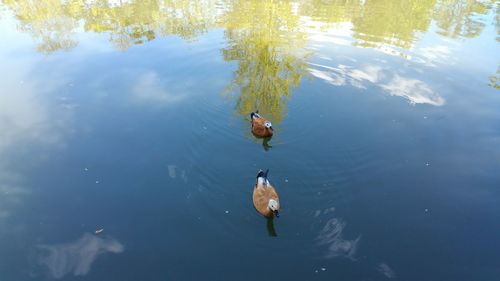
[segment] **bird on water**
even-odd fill
[[[268,179],[268,174],[269,170],[264,171],[260,170],[257,175],[257,180],[253,192],[253,201],[255,209],[261,214],[266,217],[270,218],[274,217],[279,217],[280,204],[278,195],[275,189],[271,184]]]
[[[270,137],[273,135],[273,130],[272,123],[266,119],[259,115],[258,110],[257,111],[250,114],[252,127],[252,133],[256,136],[261,138],[265,138]]]

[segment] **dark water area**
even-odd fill
[[[0,281],[49,280],[374,280],[500,280],[500,89],[499,1],[231,1],[18,1],[2,0],[0,10]],[[269,169],[269,179],[280,195],[281,216],[269,222],[253,209],[252,192],[259,169]],[[249,113],[257,109],[272,122],[276,133],[266,145],[251,134]]]

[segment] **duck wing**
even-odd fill
[[[263,118],[256,118],[252,120],[252,132],[257,135],[259,136],[263,136],[267,134],[265,124],[266,120]]]
[[[265,189],[256,185],[254,188],[253,193],[253,203],[255,208],[258,212],[264,216],[268,217],[272,216],[272,214],[271,210],[269,210],[268,206],[269,198],[267,193]]]
[[[253,201],[255,209],[264,216],[268,217],[272,217],[273,215],[272,211],[268,208],[269,200],[272,199],[276,200],[279,204],[279,200],[278,195],[274,188],[269,184],[268,183],[267,187],[262,187],[257,185],[254,187],[253,196]]]

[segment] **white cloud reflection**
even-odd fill
[[[437,106],[441,106],[445,104],[445,99],[432,90],[430,86],[421,80],[406,78],[398,74],[390,75],[382,67],[374,65],[368,65],[358,69],[348,66],[340,64],[336,67],[327,66],[319,64],[310,63],[311,67],[307,69],[313,76],[335,86],[339,86],[350,85],[357,88],[365,89],[368,84],[380,87],[383,90],[393,96],[403,97],[413,104],[427,104]]]
[[[452,51],[449,46],[443,45],[435,45],[437,46],[423,47],[419,48],[414,52],[417,54],[414,59],[416,62],[425,64],[425,65],[433,67],[437,66],[437,64],[449,64],[451,65],[455,63],[455,60],[451,56]]]
[[[61,119],[51,116],[47,105],[42,102],[39,97],[40,93],[40,89],[36,83],[30,83],[23,81],[24,76],[12,74],[12,70],[8,76],[12,78],[11,82],[2,84],[3,90],[0,94],[0,131],[3,135],[0,139],[0,155],[8,150],[9,147],[20,142],[29,141],[35,141],[42,144],[52,144],[58,142],[60,138],[60,134],[58,132],[58,128],[61,124]]]
[[[135,84],[132,90],[132,94],[136,101],[143,104],[162,106],[176,103],[184,99],[186,96],[178,91],[172,87],[168,90],[164,82],[156,72],[150,71],[140,75]]]
[[[395,272],[385,263],[380,263],[377,268],[379,272],[383,273],[382,274],[388,278],[395,278],[396,276]]]
[[[70,243],[50,245],[43,245],[39,246],[42,255],[39,260],[40,264],[44,266],[48,269],[51,276],[57,279],[63,278],[66,274],[72,274],[76,276],[86,275],[90,270],[92,265],[99,255],[107,253],[120,253],[124,251],[124,246],[115,239],[106,237],[104,239],[91,234],[85,233],[81,238],[74,242]]]
[[[351,240],[343,238],[343,233],[346,223],[340,219],[336,218],[333,218],[328,221],[320,232],[317,238],[319,245],[326,246],[327,251],[326,256],[327,258],[340,257],[346,257],[353,260],[355,259],[355,256],[361,236],[359,236],[355,239]]]
[[[15,212],[16,208],[24,206],[21,203],[24,196],[30,194],[31,190],[26,186],[25,175],[15,167],[32,165],[44,157],[43,152],[35,149],[56,145],[61,145],[71,114],[72,109],[58,107],[55,103],[51,104],[49,100],[52,93],[61,87],[65,82],[64,77],[46,77],[42,81],[33,73],[38,59],[24,57],[13,59],[8,51],[5,55],[0,51],[0,77],[8,77],[8,79],[3,79],[0,91],[0,218],[0,224],[4,224]],[[0,225],[0,234],[11,231],[20,225],[20,221],[12,220],[6,225]],[[25,156],[29,157],[29,163],[20,163]]]
[[[318,64],[310,63],[312,67],[308,69],[311,74],[317,78],[321,79],[330,84],[337,86],[341,86],[349,84],[355,87],[365,89],[366,87],[362,84],[365,82],[375,83],[378,82],[382,74],[382,68],[378,66],[370,65],[360,69],[356,69],[349,66],[344,65],[340,64],[336,67],[334,67]]]
[[[12,214],[15,207],[20,205],[22,198],[30,194],[30,191],[21,185],[21,178],[19,175],[12,172],[0,161],[0,236],[4,234],[4,233],[13,229],[12,225],[4,225],[4,223]]]
[[[425,83],[419,80],[405,78],[398,75],[395,75],[392,80],[388,83],[380,86],[385,90],[392,96],[399,96],[408,99],[411,103],[416,104],[428,104],[436,106],[444,105],[445,100],[436,93],[430,89],[430,87]]]

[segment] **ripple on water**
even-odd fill
[[[282,249],[293,247],[294,243],[310,244],[309,249],[320,249],[320,256],[340,256],[354,258],[359,237],[348,237],[332,230],[346,228],[346,222],[334,214],[335,209],[339,202],[349,201],[358,178],[377,164],[379,160],[378,153],[368,148],[360,141],[347,141],[342,137],[334,134],[324,138],[308,139],[308,132],[320,131],[321,122],[303,126],[309,128],[292,134],[294,127],[293,115],[278,126],[279,132],[270,142],[274,146],[268,154],[256,144],[257,140],[249,134],[250,126],[244,116],[236,115],[231,111],[231,102],[226,100],[214,100],[205,96],[196,108],[191,121],[193,125],[185,143],[190,176],[189,187],[189,212],[208,230],[221,237],[238,237],[256,245],[256,247],[266,247],[268,243],[267,221],[254,211],[251,199],[252,188],[255,180],[255,174],[259,168],[271,168],[271,181],[277,188],[283,201],[283,216],[275,222],[275,228],[280,241],[275,247]],[[294,116],[307,113],[303,107],[293,102]],[[328,155],[316,155],[319,151],[328,151]],[[328,149],[318,149],[318,146],[328,146]],[[303,141],[309,141],[308,145],[304,146]]]
[[[186,158],[190,166],[190,183],[189,188],[192,195],[190,199],[190,210],[200,222],[220,234],[225,232],[231,235],[241,235],[238,227],[242,219],[247,220],[253,213],[253,206],[248,204],[251,185],[243,186],[242,182],[249,182],[254,177],[253,171],[244,179],[240,178],[240,174],[236,175],[232,174],[231,168],[241,170],[243,164],[232,156],[240,155],[246,150],[247,146],[241,146],[238,142],[248,142],[242,135],[238,123],[231,120],[231,113],[228,109],[227,101],[218,101],[214,102],[207,99],[196,108],[196,114],[193,118],[193,127],[185,144],[187,153]],[[238,218],[239,224],[231,220]],[[228,147],[227,143],[234,143]],[[241,206],[248,206],[242,209]]]

